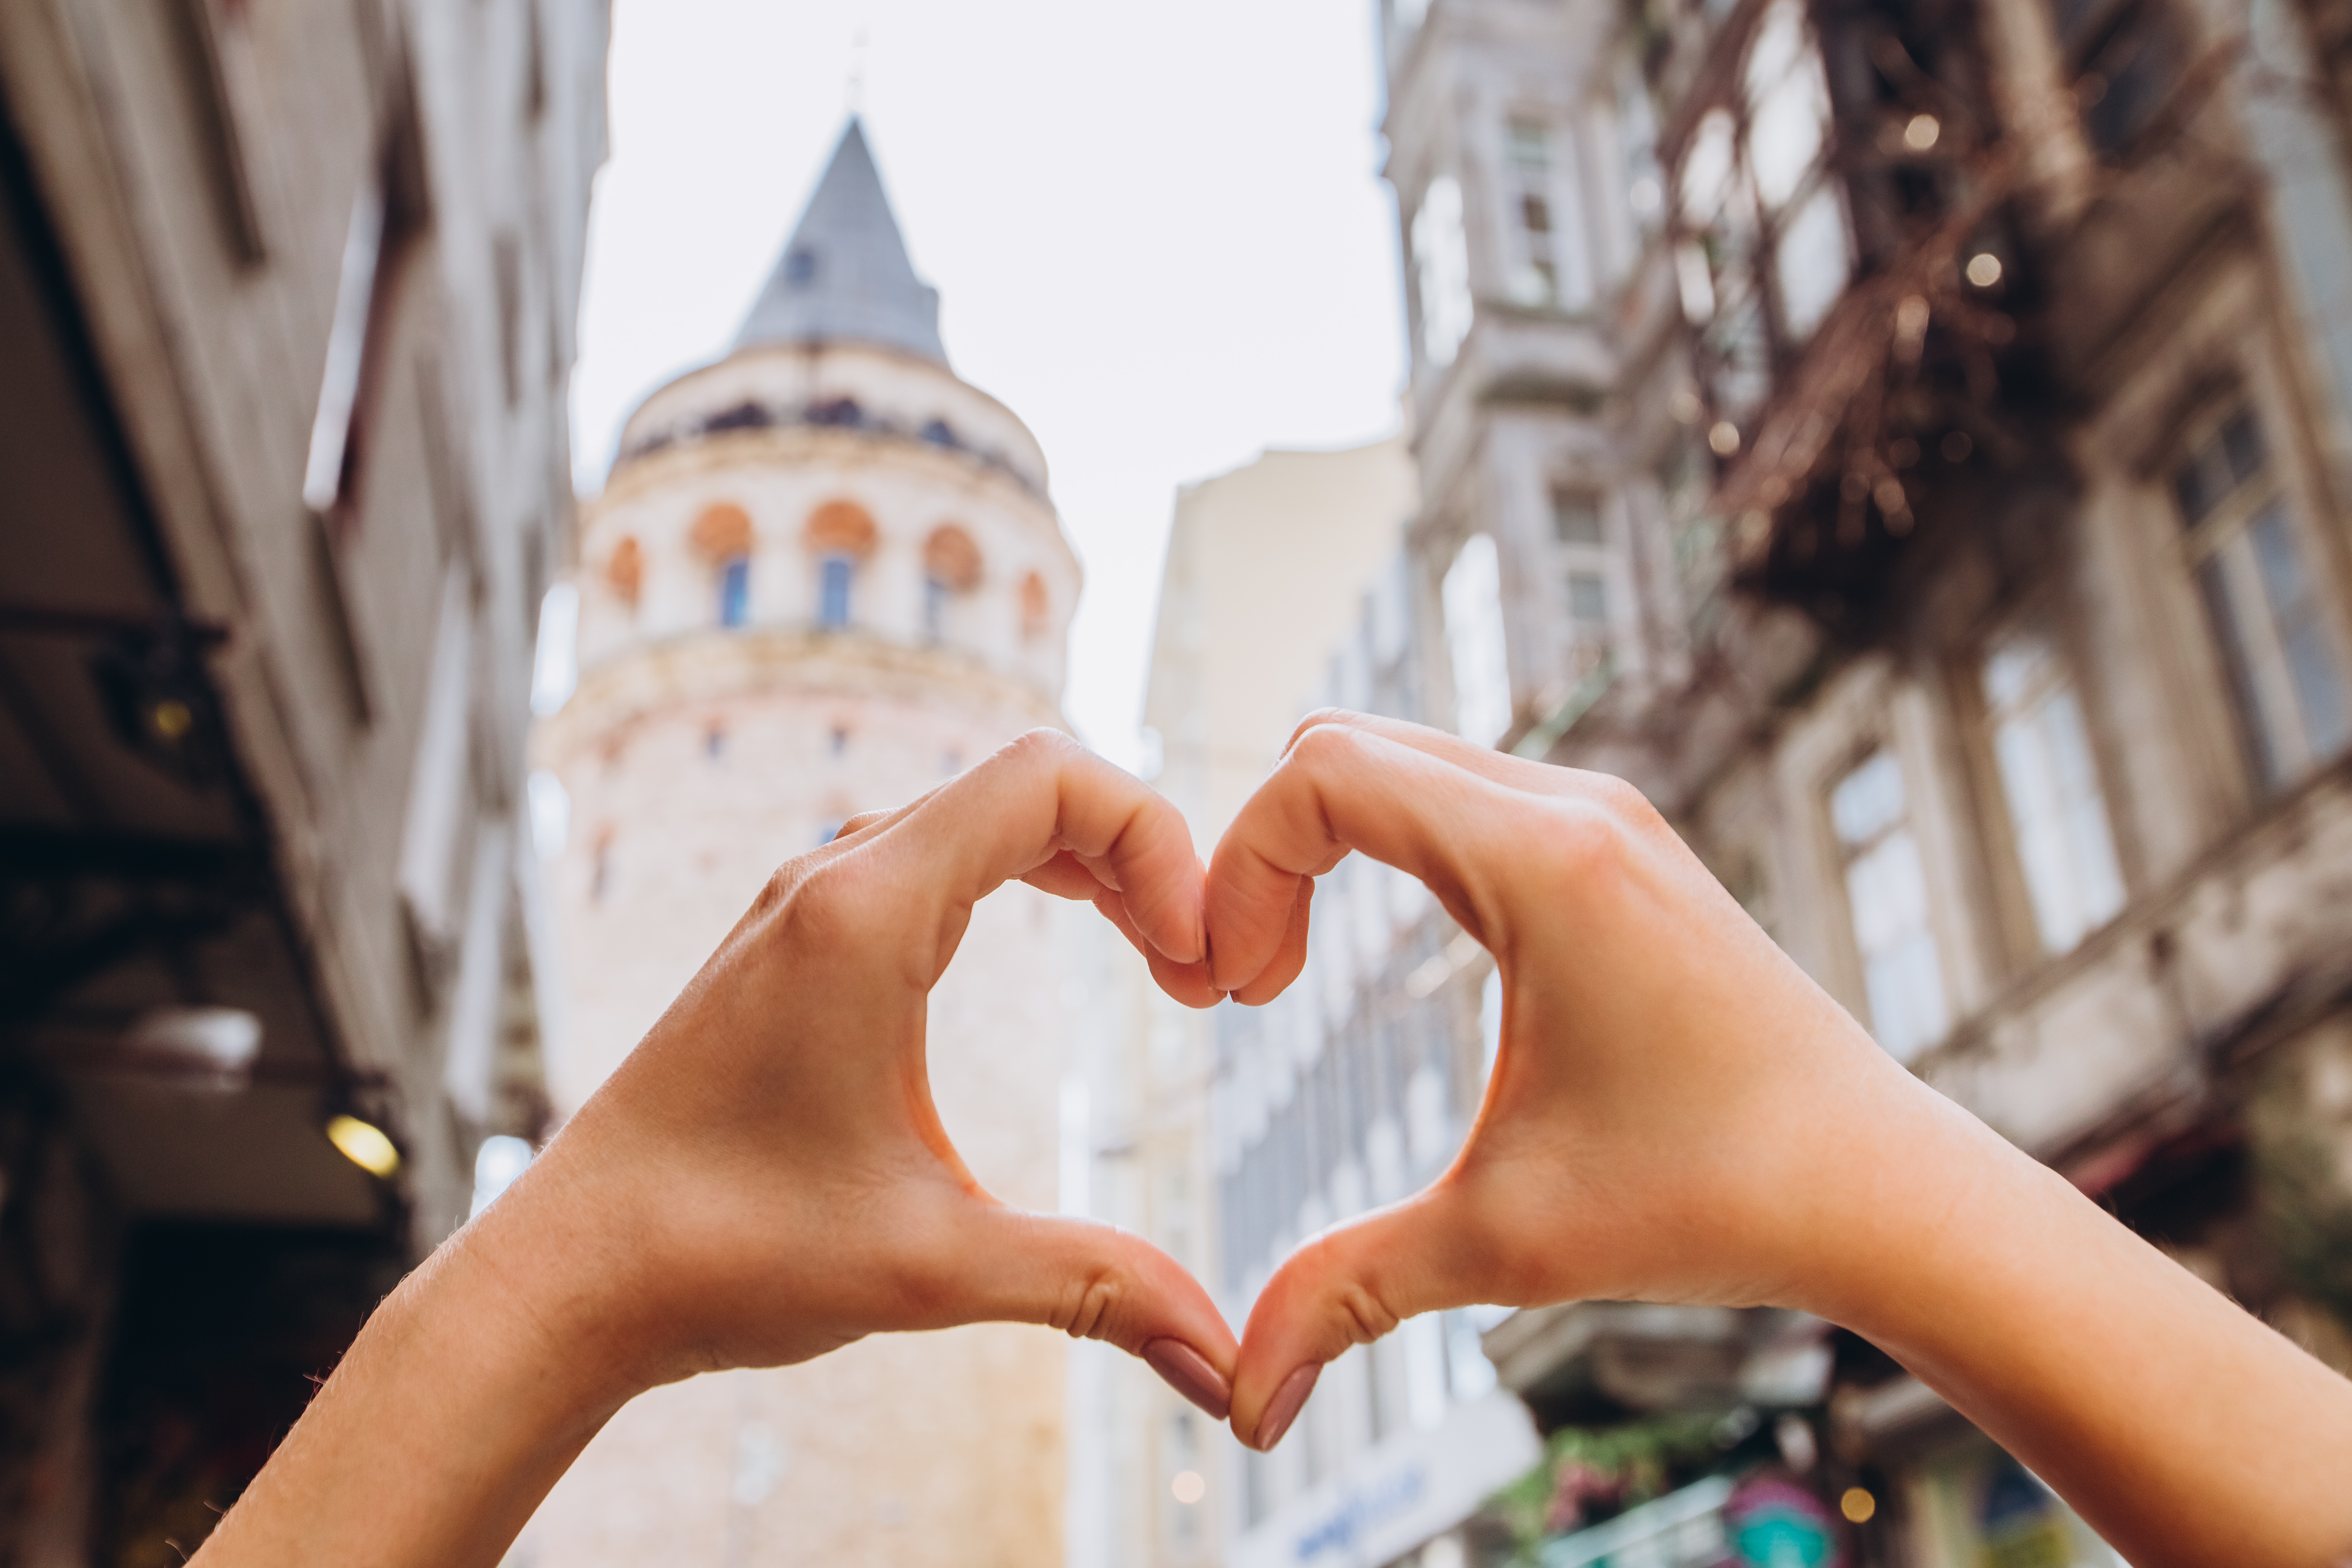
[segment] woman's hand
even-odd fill
[[[1318,713],[1301,725],[1278,768],[1237,816],[1213,858],[1207,901],[1213,983],[1246,1005],[1267,1002],[1297,977],[1305,961],[1310,881],[1356,848],[1423,879],[1457,922],[1493,953],[1503,974],[1502,1043],[1476,1125],[1456,1163],[1415,1198],[1307,1243],[1275,1274],[1251,1316],[1235,1402],[1235,1429],[1270,1447],[1318,1365],[1420,1312],[1475,1303],[1528,1305],[1591,1298],[1713,1303],[1825,1302],[1852,1173],[1872,1128],[1892,1113],[1933,1113],[1926,1093],[1760,931],[1634,789],[1609,776],[1528,763],[1414,726],[1346,713]],[[1265,1410],[1294,1376],[1282,1409]]]
[[[1250,1314],[1233,1393],[1234,1430],[1263,1449],[1280,1440],[1325,1363],[1420,1312],[1476,1303],[1533,1305],[1587,1298],[1804,1308],[1873,1338],[2051,1483],[2136,1564],[2324,1564],[2352,1552],[2352,1387],[2133,1236],[2069,1186],[1895,1064],[1762,933],[1637,793],[1615,779],[1524,762],[1403,723],[1329,712],[1311,717],[1215,850],[1206,900],[1213,984],[1261,1004],[1296,979],[1305,960],[1310,881],[1354,847],[1417,877],[1495,957],[1503,977],[1503,1038],[1484,1103],[1458,1160],[1422,1194],[1307,1243],[1276,1272]]]
[[[530,1181],[562,1189],[568,1210],[596,1214],[618,1244],[597,1316],[641,1358],[636,1380],[650,1384],[715,1368],[796,1363],[876,1331],[934,1329],[979,1321],[1034,1321],[1140,1353],[1155,1340],[1183,1344],[1204,1373],[1230,1368],[1234,1342],[1208,1298],[1177,1264],[1139,1238],[1104,1225],[1014,1211],[982,1192],[951,1145],[932,1105],[925,1061],[926,997],[954,955],[976,900],[1012,879],[1097,903],[1143,951],[1173,994],[1200,1005],[1218,1000],[1204,979],[1200,862],[1181,816],[1153,791],[1055,731],[1038,731],[903,809],[851,819],[835,841],[782,867],[731,936],[518,1187],[530,1208]]]
[[[932,1105],[925,1063],[926,996],[954,954],[976,900],[1011,879],[1095,902],[1139,946],[1171,994],[1198,1006],[1219,999],[1205,979],[1201,865],[1181,816],[1149,788],[1053,731],[1037,731],[899,811],[854,820],[833,843],[787,864],[687,990],[524,1176],[388,1298],[268,1468],[199,1554],[201,1563],[492,1564],[603,1421],[644,1388],[708,1370],[799,1363],[871,1333],[1001,1320],[1043,1324],[1134,1352],[1215,1417],[1225,1415],[1236,1342],[1207,1295],[1178,1264],[1139,1238],[1101,1224],[1012,1211],[982,1190],[950,1143]]]

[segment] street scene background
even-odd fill
[[[2336,0],[1320,0],[1178,8],[621,0],[30,0],[0,12],[0,1566],[130,1568],[184,1562],[254,1475],[387,1289],[514,1181],[635,1045],[779,864],[1044,726],[1062,728],[1171,797],[1206,853],[1309,710],[1340,704],[1640,787],[1763,929],[1900,1062],[2338,1373],[2352,1369],[2352,9]],[[510,1564],[1030,1568],[2109,1568],[2122,1562],[2035,1477],[1866,1340],[1796,1311],[1577,1302],[1431,1313],[1335,1362],[1276,1453],[1249,1453],[1137,1362],[1024,1326],[876,1338],[799,1368],[698,1376],[625,1408],[525,1527]],[[1301,1240],[1419,1189],[1461,1148],[1501,1039],[1496,966],[1417,882],[1357,856],[1321,878],[1306,972],[1270,1006],[1183,1010],[1092,912],[1015,886],[984,902],[930,1008],[929,1074],[944,1123],[992,1193],[1139,1232],[1193,1270],[1234,1324]]]

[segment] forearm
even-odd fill
[[[1923,1093],[1891,1118],[1866,1215],[1853,1226],[1859,1265],[1824,1311],[1881,1345],[2058,1491],[2137,1568],[2221,1563],[2315,1568],[2352,1558],[2352,1492],[2342,1482],[2352,1459],[2352,1386],[2121,1226],[2071,1186],[1947,1102]]]
[[[271,1460],[195,1558],[201,1568],[257,1568],[332,1562],[349,1568],[415,1568],[497,1563],[541,1500],[635,1385],[574,1326],[588,1321],[553,1283],[546,1254],[568,1239],[539,1216],[503,1202],[478,1224],[444,1247],[386,1299]]]

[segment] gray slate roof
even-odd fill
[[[916,276],[857,117],[852,116],[778,263],[736,337],[733,349],[757,344],[855,341],[897,347],[946,365],[948,359],[937,326],[938,293]]]

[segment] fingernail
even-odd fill
[[[1320,1365],[1311,1363],[1296,1369],[1280,1387],[1269,1402],[1259,1421],[1255,1446],[1261,1452],[1270,1452],[1286,1434],[1308,1398],[1319,1376]]]
[[[1230,1413],[1230,1389],[1228,1384],[1202,1356],[1187,1344],[1171,1338],[1160,1338],[1148,1342],[1141,1350],[1141,1357],[1171,1387],[1216,1420],[1224,1420]]]

